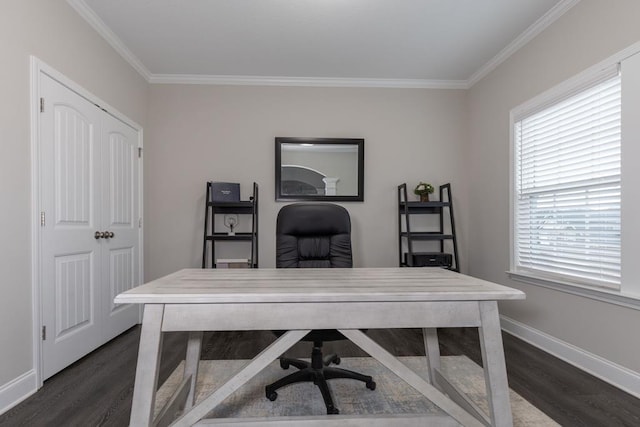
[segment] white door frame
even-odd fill
[[[38,389],[43,386],[42,345],[41,329],[42,319],[42,287],[40,275],[41,259],[41,237],[40,214],[41,210],[40,201],[40,101],[41,94],[40,83],[40,74],[44,73],[122,122],[135,129],[138,133],[138,146],[141,150],[143,146],[143,128],[120,112],[42,61],[31,55],[30,60],[30,70],[31,74],[30,85],[31,175],[31,270],[32,308],[33,352],[32,357],[36,378],[36,385]],[[139,284],[144,283],[143,228],[140,222],[139,233]],[[138,169],[139,197],[139,216],[143,218],[143,165],[141,161]]]

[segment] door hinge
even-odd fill
[[[42,339],[43,341],[46,340],[46,326],[43,325],[42,328]]]
[[[142,218],[139,218],[139,228],[142,228]]]
[[[40,99],[40,111],[41,113],[44,112],[44,99],[42,96]]]
[[[138,147],[138,157],[141,158],[142,154],[142,147]]]
[[[40,215],[40,220],[41,226],[43,226],[44,227],[46,223],[46,216],[44,211],[42,211]]]

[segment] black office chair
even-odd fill
[[[350,233],[351,229],[350,217],[346,209],[340,206],[326,203],[299,203],[284,206],[278,214],[276,230],[276,268],[352,268],[352,257]],[[302,339],[314,343],[310,362],[294,359],[280,358],[280,366],[287,370],[291,364],[299,370],[265,387],[267,398],[273,401],[278,397],[276,390],[284,386],[299,382],[313,381],[320,389],[327,409],[327,414],[338,414],[339,410],[335,406],[327,380],[338,378],[354,379],[364,382],[369,390],[375,390],[376,384],[371,377],[347,370],[328,366],[332,363],[339,364],[341,359],[334,353],[324,357],[321,349],[324,341],[342,340],[346,338],[336,330],[313,330]],[[276,335],[281,336],[285,331],[273,331]]]

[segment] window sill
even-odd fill
[[[511,271],[507,271],[508,276],[513,280],[529,284],[547,288],[566,293],[613,304],[637,310],[640,310],[640,296],[602,288],[598,288],[575,284],[570,284],[538,277],[534,275],[521,272]]]

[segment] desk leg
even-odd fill
[[[197,380],[203,333],[202,331],[197,331],[195,332],[190,332],[187,347],[187,351],[185,359],[185,363],[184,378],[191,377],[190,388],[184,409],[190,409],[195,403],[195,392]]]
[[[173,427],[185,427],[192,426],[199,422],[204,416],[234,392],[256,375],[268,365],[310,332],[310,330],[289,330],[256,356],[243,368],[207,397],[197,404],[189,411],[185,411],[184,415],[174,422]]]
[[[151,426],[154,408],[159,369],[159,363],[162,344],[162,334],[161,329],[164,305],[160,304],[145,304],[136,371],[130,425],[135,426]]]
[[[432,385],[436,385],[436,370],[440,369],[440,355],[438,337],[436,328],[423,328],[423,336],[428,367],[429,381]]]
[[[492,425],[496,427],[506,427],[512,425],[512,417],[504,353],[497,303],[496,301],[481,301],[479,304],[481,323],[479,330],[480,341],[484,368],[486,387]]]

